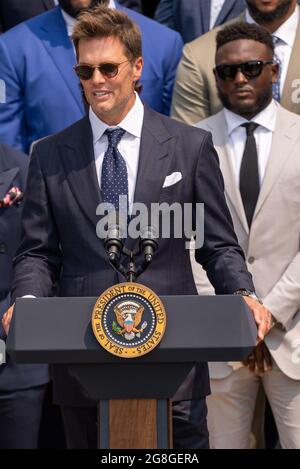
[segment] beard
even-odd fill
[[[90,0],[89,5],[86,7],[80,7],[76,8],[72,5],[71,0],[58,0],[60,7],[67,13],[74,18],[77,18],[81,12],[92,8],[96,6],[101,4],[106,5],[108,5],[109,1],[110,0]]]
[[[250,0],[246,0],[247,5],[249,12],[251,16],[258,24],[271,22],[277,19],[284,17],[289,10],[294,0],[282,0],[280,4],[272,11],[268,12],[261,12]]]
[[[221,102],[224,107],[234,113],[246,118],[248,118],[247,116],[253,117],[263,110],[270,103],[272,99],[272,87],[268,87],[259,94],[256,99],[255,103],[250,106],[252,107],[246,105],[242,103],[232,104],[226,93],[223,93],[218,87],[218,95]]]

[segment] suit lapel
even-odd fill
[[[290,114],[286,115],[286,111],[279,106],[275,130],[272,142],[271,150],[262,185],[256,207],[253,218],[254,221],[275,184],[277,180],[280,176],[289,158],[289,156],[298,136],[297,130],[295,124],[295,122],[291,121]]]
[[[65,143],[60,144],[61,156],[65,172],[67,178],[74,196],[82,210],[90,220],[94,226],[97,224],[96,208],[101,201],[101,195],[96,172],[95,160],[94,156],[92,130],[90,126],[88,116],[79,122],[72,139],[72,143]]]
[[[73,66],[76,62],[73,46],[68,36],[64,20],[62,16],[59,8],[55,8],[51,17],[49,16],[46,23],[41,26],[43,33],[42,42],[49,55],[52,59],[54,65],[58,70],[62,78],[82,113],[83,107],[81,100],[81,95],[79,91],[79,82],[73,69]]]
[[[135,202],[141,202],[150,207],[152,202],[158,202],[161,190],[167,173],[170,160],[169,156],[170,150],[169,144],[175,140],[163,126],[158,115],[153,112],[145,106],[145,112],[141,138],[139,161],[137,178],[134,199]]]
[[[213,134],[213,139],[214,145],[219,156],[220,166],[223,175],[226,195],[230,201],[246,233],[249,233],[249,229],[239,189],[234,176],[234,169],[230,149],[228,143],[228,138],[224,115],[222,111],[215,116],[213,126],[209,126],[210,130]]]
[[[239,189],[236,182],[234,175],[234,171],[233,164],[228,143],[226,142],[225,146],[221,150],[224,156],[220,160],[220,165],[225,181],[225,192],[229,199],[231,200],[232,206],[236,212],[246,233],[250,232],[249,231],[248,223],[246,218],[243,204]]]
[[[223,5],[221,10],[216,20],[214,27],[222,24],[225,20],[227,16],[228,16],[236,1],[237,0],[226,0]]]
[[[283,92],[281,100],[281,105],[289,110],[298,114],[299,112],[299,103],[293,101],[292,96],[293,91],[296,91],[297,88],[293,87],[293,82],[297,77],[298,79],[299,71],[300,43],[300,20],[297,27],[296,35],[289,63],[286,77],[283,89]],[[300,9],[298,5],[299,12],[300,14]]]
[[[168,174],[168,169],[170,164],[171,156],[174,151],[176,138],[170,134],[164,126],[158,114],[154,112],[145,105],[145,111],[141,139],[138,170],[134,198],[134,203],[142,203],[146,205],[150,214],[151,203],[158,203],[165,178]],[[126,246],[132,250],[136,241],[135,241],[128,239]]]
[[[12,183],[19,171],[18,167],[14,168],[13,168],[2,171],[2,173],[0,170],[0,199],[3,199],[7,193],[10,188],[12,187]]]

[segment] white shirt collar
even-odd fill
[[[269,131],[274,132],[276,123],[277,112],[279,104],[272,99],[271,103],[258,114],[251,119],[251,122],[255,122]],[[237,114],[231,111],[224,107],[224,114],[227,126],[228,136],[230,136],[233,131],[243,124],[249,122],[248,120]]]
[[[294,11],[292,14],[277,30],[272,33],[272,35],[277,37],[283,42],[291,47],[293,47],[295,39],[297,29],[299,21],[299,8],[297,4]],[[246,10],[246,22],[252,24],[257,24],[250,14],[247,8]]]
[[[135,93],[136,98],[135,102],[133,106],[123,120],[116,126],[109,126],[98,118],[90,106],[89,111],[89,117],[92,129],[93,137],[93,141],[94,145],[103,135],[105,131],[109,128],[114,128],[118,127],[124,130],[135,137],[141,138],[142,127],[143,123],[144,113],[144,107],[137,93]]]
[[[73,33],[74,27],[76,23],[76,19],[71,16],[61,8],[61,12],[65,22],[69,38]],[[110,0],[108,6],[110,8],[116,8],[116,6],[114,0]]]
[[[73,33],[74,28],[77,20],[67,13],[61,8],[61,12],[66,25],[68,36],[70,37]]]

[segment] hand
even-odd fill
[[[9,331],[11,320],[13,315],[14,307],[16,305],[12,305],[6,312],[3,316],[2,321],[2,326],[6,334],[7,336]]]
[[[258,327],[258,331],[257,340],[259,342],[263,340],[266,334],[270,331],[271,327],[271,314],[268,309],[252,297],[247,296],[243,296],[244,299],[251,311],[254,317],[254,319]]]
[[[261,341],[254,349],[252,353],[248,356],[246,360],[243,361],[243,364],[248,367],[251,372],[259,374],[263,374],[266,371],[272,370],[272,358],[270,353],[264,341]]]

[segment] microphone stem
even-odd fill
[[[134,261],[130,261],[128,266],[127,273],[127,278],[129,282],[134,282],[136,279],[136,269]]]

